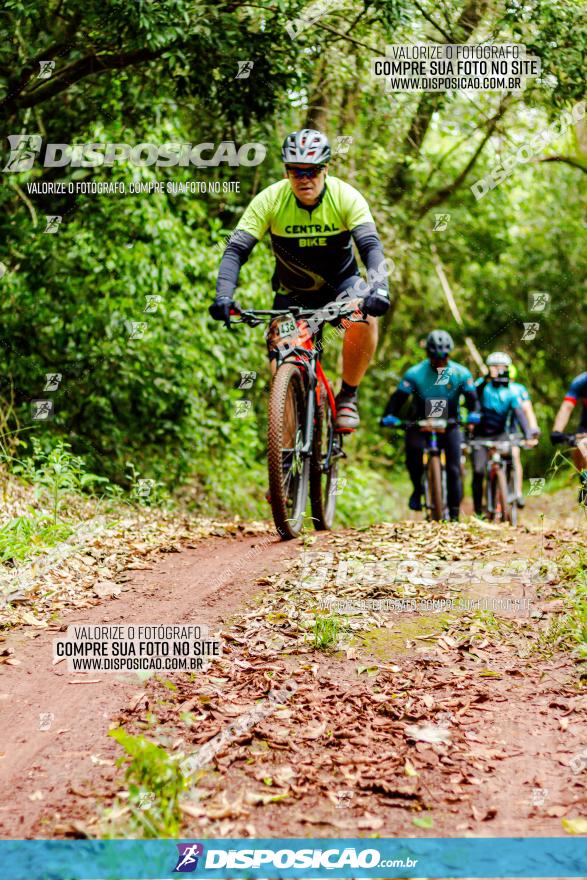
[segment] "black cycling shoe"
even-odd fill
[[[520,509],[525,507],[525,499],[523,495],[519,495],[516,499],[517,505]]]
[[[449,518],[451,522],[458,522],[459,520],[460,511],[461,510],[458,509],[454,510],[450,510],[449,513]]]
[[[417,511],[421,511],[422,509],[421,497],[422,493],[421,490],[414,490],[409,499],[408,505],[410,510]]]

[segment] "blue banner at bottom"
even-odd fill
[[[314,839],[134,840],[68,840],[0,841],[0,880],[161,880],[185,874],[207,879],[274,878],[416,878],[572,878],[587,878],[587,837],[568,838],[388,838]]]

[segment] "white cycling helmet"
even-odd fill
[[[328,139],[322,132],[312,129],[304,129],[288,134],[283,143],[281,156],[284,163],[303,163],[319,165],[327,163],[331,157],[331,151]]]
[[[487,358],[486,363],[488,367],[493,366],[503,367],[507,367],[511,366],[512,362],[511,358],[508,354],[504,352],[497,351],[490,354]]]

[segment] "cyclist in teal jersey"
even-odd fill
[[[487,357],[488,374],[477,380],[476,386],[481,406],[481,420],[475,434],[487,439],[504,437],[514,419],[518,423],[523,434],[529,445],[534,445],[538,442],[525,413],[519,395],[510,385],[509,368],[511,364],[511,357],[506,352],[494,352]],[[483,510],[483,490],[488,458],[488,451],[486,447],[476,447],[472,453],[473,475],[472,490],[475,513],[481,517]]]
[[[255,245],[269,232],[276,263],[272,284],[275,295],[273,308],[280,309],[295,306],[319,309],[337,298],[360,298],[368,323],[352,323],[346,328],[343,346],[342,387],[336,399],[337,411],[336,425],[339,430],[352,431],[359,425],[357,390],[377,346],[377,319],[390,307],[387,279],[388,271],[381,244],[370,209],[364,197],[346,182],[328,175],[328,164],[331,154],[329,142],[325,135],[315,130],[305,129],[287,135],[282,148],[282,159],[285,164],[285,179],[264,189],[251,201],[230,238],[219,268],[215,300],[210,307],[211,317],[229,324],[240,268],[248,259]],[[353,249],[353,241],[367,270],[368,284],[360,276]]]
[[[479,420],[479,406],[472,375],[467,368],[448,358],[454,346],[451,336],[444,330],[436,330],[429,333],[426,342],[427,359],[407,370],[388,402],[380,423],[383,427],[392,427],[401,423],[398,413],[411,395],[411,410],[408,415],[411,424],[406,431],[406,464],[414,489],[408,503],[410,510],[422,510],[423,453],[425,445],[425,438],[416,421],[436,416],[453,421],[439,437],[439,445],[445,452],[447,480],[447,496],[450,520],[458,520],[462,493],[461,466],[461,435],[458,424],[459,414],[459,400],[462,394],[469,412],[468,423],[477,424]]]

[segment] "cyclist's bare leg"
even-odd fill
[[[585,477],[587,470],[587,435],[583,434],[576,434],[577,447],[573,449],[573,460],[576,468],[580,475],[582,487],[579,496],[579,503],[585,507],[587,500],[585,491],[587,485]]]
[[[573,458],[575,466],[578,471],[583,471],[587,469],[587,457],[583,453],[579,447],[573,449]],[[587,443],[587,435],[577,435],[577,439],[583,438],[582,445]]]
[[[342,377],[344,382],[351,386],[358,386],[362,379],[376,350],[378,338],[378,331],[377,320],[371,316],[367,316],[367,323],[351,323],[345,332],[342,352],[343,356],[343,372]]]
[[[515,446],[512,449],[512,456],[514,472],[515,487],[516,496],[521,497],[523,493],[523,470],[521,460],[521,452],[519,447]]]

